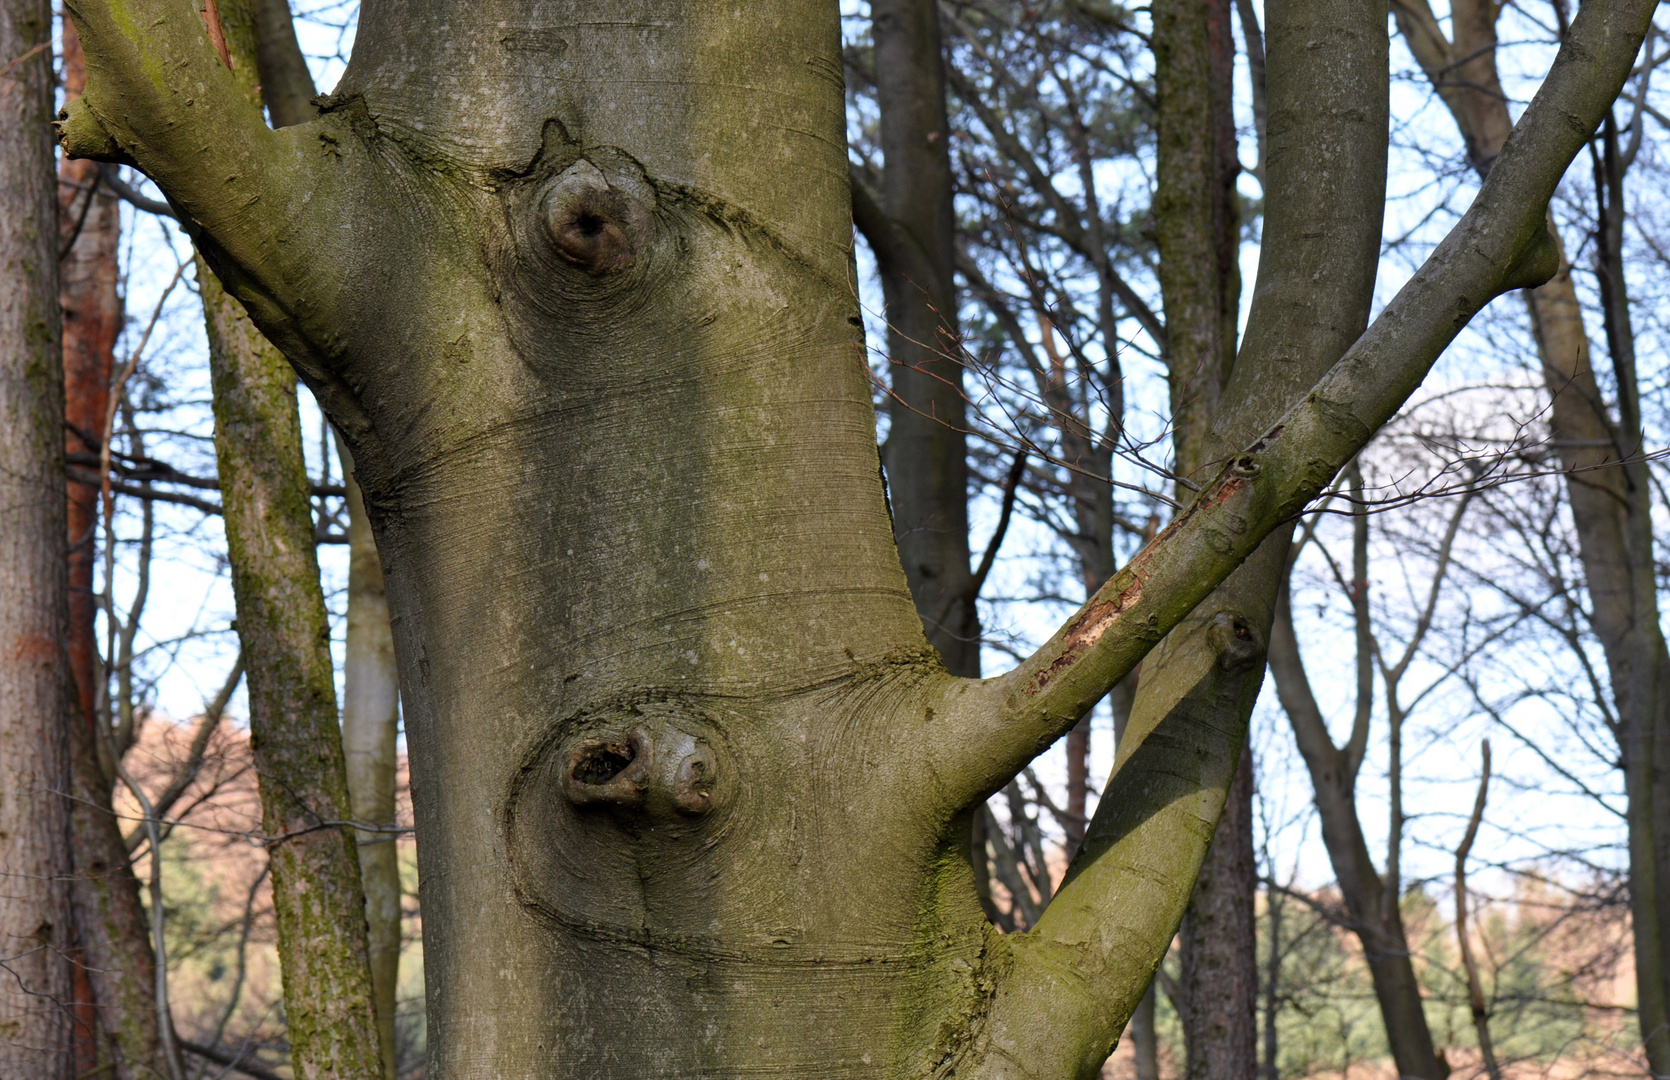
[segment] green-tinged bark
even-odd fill
[[[880,212],[854,214],[875,255],[884,293],[891,392],[888,405],[889,431],[883,451],[896,543],[925,632],[952,674],[973,677],[980,675],[979,622],[971,584],[967,509],[966,408],[954,278],[955,234],[944,68],[937,0],[877,0],[871,5],[880,136],[885,164],[875,197]]]
[[[511,0],[367,0],[348,72],[317,120],[273,133],[230,97],[192,15],[159,0],[125,0],[121,25],[106,0],[75,0],[96,81],[66,127],[72,149],[132,155],[195,221],[227,282],[308,378],[350,446],[387,573],[413,773],[424,916],[431,1077],[1094,1076],[1181,917],[1239,746],[1183,709],[1125,758],[1105,805],[1117,807],[1034,932],[999,936],[984,921],[968,857],[969,813],[1079,718],[1277,526],[1303,507],[1398,407],[1467,318],[1494,294],[1550,269],[1533,257],[1546,198],[1622,81],[1646,24],[1649,0],[1593,0],[1476,206],[1349,354],[1036,655],[1007,677],[957,680],[929,648],[899,564],[875,466],[874,419],[849,268],[852,239],[836,6],[763,0],[746,9],[655,0],[566,4],[559,15]],[[1215,620],[1216,663],[1249,670],[1234,621]],[[1257,681],[1210,678],[1189,693],[1210,711]]]
[[[379,826],[383,831],[357,831],[357,845],[368,929],[367,940],[385,1078],[395,1076],[395,1027],[401,935],[401,888],[396,834],[397,736],[399,709],[398,672],[382,568],[359,486],[353,478],[351,455],[341,448],[348,507],[349,570],[342,720],[342,741],[354,821]]]
[[[320,581],[293,371],[201,260],[197,266],[210,350],[216,452],[239,632],[247,674],[251,734],[270,860],[279,959],[292,1063],[298,1075],[321,1079],[378,1080],[383,1076],[357,848],[349,822],[356,817],[348,788],[325,606]],[[244,93],[257,101],[254,5],[228,2],[220,7],[235,78]]]
[[[1165,314],[1175,470],[1186,478],[1201,472],[1217,407],[1235,362],[1240,293],[1239,258],[1240,220],[1236,180],[1240,171],[1234,122],[1232,81],[1235,53],[1230,0],[1162,0],[1153,7],[1157,129],[1157,187],[1153,211]],[[1255,1071],[1257,974],[1254,923],[1256,872],[1252,848],[1252,768],[1244,750],[1181,928],[1179,1002],[1190,1080],[1243,1080]],[[1218,720],[1226,728],[1244,727],[1252,699],[1228,698],[1225,706],[1237,711]],[[1153,692],[1167,682],[1164,675],[1146,692],[1139,687],[1135,709],[1154,709]],[[1376,138],[1371,110],[1364,135],[1352,141],[1364,145]],[[1335,169],[1373,169],[1372,162],[1339,162]],[[1378,72],[1364,74],[1363,86],[1383,81]],[[1335,280],[1348,288],[1360,284],[1344,274]],[[1275,252],[1291,241],[1277,234]],[[1359,244],[1352,244],[1354,258],[1364,257]],[[1322,370],[1312,365],[1298,377]],[[1295,380],[1294,395],[1306,384]],[[1331,362],[1338,352],[1317,359]]]
[[[52,12],[45,0],[3,0],[0,11],[0,205],[0,532],[0,959],[0,1076],[68,1080],[72,1071],[71,947],[69,791],[71,787],[68,736],[75,714],[74,687],[66,646],[69,615],[64,470],[64,389],[60,337],[56,179],[49,125],[53,107]]]
[[[200,262],[199,276],[209,337],[217,458],[240,638],[247,668],[251,734],[271,863],[275,917],[291,1058],[300,1076],[370,1080],[382,1077],[366,940],[365,915],[340,736],[328,629],[316,555],[293,372]]]
[[[1644,436],[1629,403],[1637,395],[1627,303],[1606,303],[1607,339],[1618,371],[1619,415],[1615,416],[1596,380],[1585,321],[1563,244],[1550,216],[1549,226],[1560,252],[1559,270],[1551,280],[1524,293],[1539,358],[1550,394],[1553,449],[1563,467],[1593,628],[1605,655],[1614,698],[1626,790],[1632,926],[1639,1024],[1653,1074],[1670,1075],[1670,887],[1670,717],[1670,656],[1660,626],[1652,537],[1650,492],[1644,464],[1637,464]],[[1498,5],[1480,0],[1463,0],[1454,5],[1451,36],[1446,36],[1426,0],[1395,0],[1399,30],[1456,121],[1475,172],[1487,176],[1513,129],[1496,63]],[[1622,206],[1602,227],[1621,229]]]
[[[348,448],[337,438],[347,492],[349,555],[342,734],[348,790],[355,820],[383,828],[382,832],[360,830],[356,834],[362,885],[366,899],[367,942],[384,1074],[392,1080],[396,1067],[395,1028],[401,931],[401,889],[395,827],[397,770],[398,675],[382,568]],[[253,0],[254,42],[264,99],[274,127],[289,127],[316,118],[315,87],[296,38],[287,0]]]

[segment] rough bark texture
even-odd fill
[[[52,12],[45,0],[4,0],[0,10],[0,209],[0,516],[0,798],[0,1077],[68,1080],[72,1065],[69,872],[69,725],[74,714],[73,685],[66,649],[68,619],[63,428],[63,375],[58,304],[57,204],[50,122],[53,107]]]
[[[982,682],[951,677],[929,647],[899,564],[875,466],[873,413],[850,277],[851,215],[836,6],[762,0],[747,9],[647,0],[542,7],[509,1],[368,0],[348,72],[316,121],[272,132],[224,74],[196,19],[162,0],[74,0],[95,81],[63,123],[72,150],[138,160],[193,221],[224,279],[308,378],[351,447],[388,576],[413,772],[426,938],[431,1075],[436,1077],[1095,1076],[1182,916],[1241,743],[1186,719],[1141,728],[1066,884],[1030,933],[999,936],[983,919],[968,858],[969,812],[1081,717],[1281,523],[1303,507],[1405,399],[1467,318],[1492,296],[1550,273],[1539,225],[1555,182],[1624,80],[1651,0],[1590,0],[1540,97],[1470,213],[1344,358],[1037,653],[1006,676]],[[1248,670],[1255,656],[1231,619],[1212,619],[1213,671]],[[1184,696],[1210,711],[1257,680],[1212,677]]]
[[[1568,475],[1566,483],[1594,631],[1606,657],[1620,728],[1620,744],[1628,801],[1631,900],[1639,1023],[1653,1074],[1670,1075],[1670,888],[1670,699],[1670,655],[1661,632],[1653,563],[1648,482],[1644,466],[1619,464],[1638,457],[1643,440],[1638,416],[1630,417],[1629,401],[1636,395],[1626,301],[1620,310],[1608,305],[1608,337],[1623,397],[1617,417],[1600,391],[1591,362],[1589,338],[1563,243],[1550,218],[1549,226],[1560,252],[1558,272],[1550,281],[1524,293],[1539,356],[1552,401],[1553,447]],[[1454,4],[1451,38],[1446,36],[1425,0],[1395,0],[1399,29],[1458,125],[1475,171],[1486,177],[1513,129],[1496,66],[1496,5],[1478,0]],[[1621,229],[1621,205],[1614,225]]]
[[[1157,123],[1157,189],[1153,207],[1165,317],[1176,470],[1193,479],[1207,463],[1204,454],[1217,407],[1235,361],[1240,291],[1239,267],[1240,213],[1235,183],[1240,170],[1233,116],[1232,81],[1235,53],[1230,0],[1159,0],[1153,9]]]
[[[1254,904],[1257,876],[1253,847],[1252,810],[1253,773],[1250,749],[1245,747],[1181,928],[1179,985],[1187,1008],[1182,1011],[1189,1077],[1216,1080],[1249,1080],[1257,1072],[1257,942]]]
[[[349,566],[342,731],[347,783],[355,821],[383,827],[385,832],[357,831],[356,838],[362,884],[366,899],[367,940],[385,1078],[392,1080],[395,1074],[395,1027],[401,933],[401,891],[396,832],[397,734],[399,710],[398,673],[382,567],[358,483],[353,479],[351,454],[342,452],[349,517]]]
[[[155,964],[147,918],[113,801],[115,776],[107,758],[117,748],[103,740],[98,692],[103,669],[96,639],[94,582],[100,510],[98,484],[68,483],[69,605],[69,653],[79,705],[70,734],[74,791],[71,807],[75,865],[72,890],[79,957],[101,1042],[97,1056],[108,1059],[119,1080],[167,1073],[158,1027],[154,987]],[[118,291],[119,202],[101,182],[99,162],[66,159],[60,163],[60,244],[69,248],[60,264],[66,415],[66,452],[97,456],[109,410],[114,347],[122,324],[122,303]],[[85,84],[85,66],[73,22],[62,29],[65,98],[78,98]]]
[[[1153,8],[1156,70],[1158,183],[1154,211],[1165,319],[1173,421],[1174,468],[1188,478],[1202,471],[1212,423],[1235,360],[1239,301],[1239,200],[1234,185],[1240,170],[1233,116],[1232,79],[1235,54],[1230,0],[1164,0]],[[1252,769],[1245,749],[1181,930],[1181,1007],[1189,1080],[1243,1080],[1255,1072],[1257,975],[1254,924],[1256,870],[1252,847]],[[1224,727],[1245,726],[1244,702],[1234,702],[1237,713],[1221,718]]]
[[[871,5],[881,140],[885,163],[879,193],[885,225],[865,230],[876,256],[885,298],[891,380],[889,431],[883,450],[896,541],[916,605],[929,638],[952,674],[973,677],[980,674],[979,626],[975,598],[971,595],[967,505],[966,414],[954,278],[955,238],[944,69],[937,0],[879,0]]]
[[[209,342],[217,459],[240,639],[246,664],[251,733],[269,849],[278,944],[292,1062],[301,1076],[380,1080],[383,1072],[367,945],[367,924],[338,717],[327,617],[321,590],[293,371],[200,259],[199,276]],[[257,103],[254,4],[230,3],[220,6],[238,90]]]

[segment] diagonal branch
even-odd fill
[[[1295,518],[1401,406],[1459,331],[1491,298],[1545,281],[1558,269],[1557,248],[1545,228],[1546,205],[1570,162],[1592,134],[1625,83],[1657,0],[1592,0],[1581,8],[1552,68],[1464,217],[1347,353],[1280,421],[1228,462],[1195,501],[1032,656],[1000,679],[954,684],[942,705],[955,733],[936,730],[933,769],[941,777],[963,776],[968,803],[997,788],[1073,724],[1279,526]],[[1170,883],[1169,854],[1138,842],[1144,822],[1192,792],[1133,759],[1114,775],[1120,812],[1093,849],[1087,847],[1034,930],[1010,941],[976,1040],[986,1051],[969,1076],[1092,1074],[1147,986],[1167,928],[1152,921],[1162,883]],[[1176,840],[1203,852],[1212,824],[1207,816],[1195,832]],[[1235,627],[1224,627],[1224,658],[1236,657]],[[1155,749],[1160,756],[1188,753],[1186,745]],[[1198,702],[1203,715],[1216,703]]]
[[[1556,251],[1544,227],[1544,209],[1566,167],[1598,124],[1626,77],[1653,6],[1649,0],[1613,0],[1584,7],[1541,88],[1466,214],[1339,363],[1272,428],[1224,466],[1198,497],[1019,668],[964,693],[969,724],[985,729],[993,772],[979,775],[970,794],[1000,785],[1047,743],[1067,730],[1278,525],[1300,513],[1399,408],[1462,327],[1496,295],[1546,280],[1555,270]]]

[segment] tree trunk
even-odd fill
[[[1478,204],[1357,345],[1260,440],[1249,440],[1201,496],[1034,655],[1006,676],[977,682],[949,675],[927,641],[901,569],[875,467],[875,427],[850,268],[852,235],[836,6],[761,0],[747,10],[655,0],[567,4],[559,15],[515,3],[367,0],[350,66],[316,122],[272,132],[220,68],[194,14],[164,1],[77,2],[94,83],[63,121],[70,150],[139,160],[198,226],[205,255],[310,382],[351,448],[387,575],[414,782],[429,993],[429,1074],[436,1077],[948,1076],[1095,1076],[1175,931],[1233,773],[1241,740],[1199,722],[1256,680],[1209,676],[1172,721],[1139,725],[1066,884],[1028,934],[998,935],[982,916],[968,856],[969,813],[1075,723],[1279,525],[1301,510],[1406,398],[1478,304],[1551,271],[1537,233],[1555,182],[1625,78],[1651,12],[1649,0],[1594,0]],[[1307,59],[1302,31],[1271,62],[1314,71],[1320,88],[1299,116],[1362,116],[1361,86],[1385,88],[1384,26],[1375,26],[1381,67],[1356,80]],[[1193,656],[1207,672],[1251,672],[1260,656],[1228,613],[1211,619]],[[1384,129],[1344,186],[1383,184]]]
[[[348,585],[342,732],[348,790],[355,820],[391,829],[396,825],[397,746],[399,712],[398,673],[382,567],[349,450],[338,436],[336,443],[344,471],[349,521],[350,572]],[[396,1022],[402,898],[396,833],[356,832],[362,886],[366,897],[367,942],[384,1075],[392,1080],[397,1068]],[[263,94],[274,128],[302,124],[318,115],[312,78],[298,44],[287,0],[253,0],[256,50]]]
[[[943,57],[937,0],[879,0],[871,5],[881,140],[885,163],[879,196],[888,236],[870,237],[885,296],[891,383],[888,435],[883,451],[895,536],[910,588],[929,639],[953,674],[974,677],[981,673],[978,613],[971,595],[967,505],[966,409],[954,279],[955,239]]]
[[[337,709],[328,624],[320,582],[293,372],[200,258],[199,275],[209,342],[216,450],[239,631],[247,672],[251,735],[269,849],[275,914],[291,1058],[297,1072],[310,1077],[379,1080],[383,1074],[367,942],[367,923]],[[249,101],[259,102],[253,3],[228,3],[220,7],[236,85]]]
[[[1583,315],[1561,239],[1550,216],[1549,228],[1560,251],[1559,271],[1549,282],[1524,292],[1545,381],[1550,389],[1553,446],[1563,468],[1594,631],[1606,658],[1619,724],[1620,755],[1625,775],[1632,926],[1640,1030],[1653,1074],[1670,1074],[1670,874],[1670,657],[1660,627],[1652,544],[1650,495],[1644,466],[1619,464],[1639,455],[1643,437],[1638,417],[1614,419],[1595,377]],[[1453,114],[1476,172],[1487,177],[1513,128],[1496,66],[1496,5],[1476,0],[1455,4],[1452,40],[1445,35],[1425,0],[1397,0],[1394,8],[1402,35]],[[1608,340],[1615,362],[1633,343],[1624,302],[1623,336],[1614,332],[1620,321],[1609,317]],[[1632,362],[1619,367],[1621,405],[1637,396]]]
[[[169,1074],[159,1035],[154,987],[155,959],[139,888],[112,801],[116,778],[107,760],[116,747],[102,742],[99,690],[103,669],[96,639],[95,565],[98,557],[99,486],[72,480],[68,485],[69,598],[69,654],[79,706],[70,734],[74,791],[71,807],[75,863],[72,891],[82,970],[86,972],[97,1029],[110,1044],[99,1048],[100,1057],[110,1057],[118,1080]],[[114,348],[123,321],[118,288],[119,204],[114,194],[102,186],[99,162],[65,160],[60,165],[60,179],[75,185],[60,191],[60,233],[69,250],[61,263],[67,452],[99,455],[109,411]],[[63,65],[65,98],[78,97],[85,83],[85,64],[73,22],[63,23]]]
[[[293,373],[200,262],[199,277],[208,327],[218,463],[239,630],[246,660],[251,732],[269,850],[285,1008],[292,1060],[303,1075],[373,1080],[382,1076],[366,939],[365,913],[336,705],[328,626],[320,585]]]
[[[1284,584],[1270,641],[1269,664],[1283,708],[1288,714],[1310,775],[1324,842],[1351,919],[1351,928],[1360,939],[1393,1056],[1400,1075],[1441,1079],[1450,1071],[1437,1054],[1425,1013],[1394,889],[1389,891],[1375,867],[1356,812],[1355,783],[1367,740],[1367,717],[1362,712],[1346,748],[1337,748],[1329,739],[1324,718],[1310,690],[1294,634],[1287,590]]]
[[[0,55],[7,59],[0,77],[0,506],[5,510],[0,533],[0,934],[5,977],[0,980],[0,1076],[68,1080],[72,1066],[71,969],[65,958],[71,943],[68,733],[74,713],[74,686],[66,651],[68,621],[63,369],[61,356],[55,172],[49,125],[53,110],[52,12],[45,0],[7,0],[0,4]]]
[[[344,467],[349,517],[349,570],[342,734],[347,783],[355,820],[383,827],[386,832],[357,831],[356,838],[362,884],[366,899],[367,939],[385,1080],[394,1080],[396,1065],[395,1027],[401,935],[401,886],[396,838],[397,735],[399,711],[398,673],[382,568],[359,486],[353,478],[351,455],[343,447],[340,456]]]
[[[1164,306],[1173,422],[1174,468],[1185,478],[1200,471],[1216,410],[1235,361],[1240,285],[1238,264],[1241,217],[1235,183],[1240,170],[1233,116],[1232,77],[1236,51],[1231,22],[1231,0],[1167,0],[1153,8],[1158,127],[1155,220]],[[1256,1070],[1257,976],[1255,922],[1256,869],[1252,845],[1252,770],[1245,749],[1180,933],[1182,1012],[1189,1080],[1247,1080]],[[1247,723],[1238,700],[1221,722],[1230,727]]]

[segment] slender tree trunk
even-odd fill
[[[355,820],[392,830],[396,824],[398,673],[382,568],[358,483],[353,478],[351,455],[342,447],[349,516],[349,569],[342,733],[347,782]],[[368,928],[368,945],[385,1078],[393,1080],[396,1066],[395,1028],[401,935],[401,885],[395,832],[359,831],[356,836]]]
[[[0,56],[7,58],[0,79],[0,502],[5,519],[0,531],[0,958],[0,1077],[68,1080],[72,1066],[72,979],[66,955],[71,943],[68,732],[74,712],[74,686],[67,654],[68,600],[63,421],[64,388],[60,337],[57,206],[50,122],[53,113],[52,12],[45,0],[7,0],[0,4]]]
[[[879,0],[871,5],[881,140],[885,163],[879,196],[889,236],[872,239],[885,295],[891,380],[888,434],[883,451],[896,539],[909,584],[929,639],[953,674],[974,677],[980,674],[979,626],[975,598],[969,595],[970,571],[967,506],[966,409],[954,279],[955,241],[943,54],[937,0]]]
[[[208,326],[216,424],[216,446],[240,638],[247,666],[251,732],[271,861],[279,955],[292,1060],[303,1075],[373,1080],[383,1077],[366,938],[366,920],[337,713],[328,627],[320,584],[292,370],[200,263],[199,278]]]
[[[1617,713],[1626,790],[1631,905],[1639,1021],[1646,1052],[1654,1075],[1670,1075],[1670,865],[1670,657],[1660,627],[1652,549],[1650,496],[1644,466],[1618,464],[1638,457],[1643,439],[1638,417],[1632,420],[1627,402],[1637,395],[1632,361],[1620,365],[1620,415],[1615,419],[1594,375],[1586,327],[1562,241],[1551,216],[1548,227],[1560,251],[1559,271],[1550,281],[1524,293],[1542,368],[1550,392],[1553,447],[1567,474],[1566,486],[1591,613],[1591,624],[1605,654]],[[1445,35],[1425,0],[1397,0],[1394,7],[1401,33],[1453,114],[1476,172],[1487,176],[1513,128],[1496,67],[1496,5],[1478,0],[1453,5],[1453,40]],[[1615,363],[1634,347],[1624,303],[1605,303],[1608,341]],[[1621,230],[1622,206],[1610,224]]]
[[[1351,919],[1351,928],[1361,941],[1389,1042],[1400,1075],[1442,1079],[1449,1071],[1438,1056],[1423,1010],[1421,995],[1394,890],[1389,889],[1374,866],[1355,806],[1355,781],[1366,745],[1367,724],[1361,713],[1347,746],[1339,749],[1329,739],[1325,722],[1308,684],[1295,638],[1287,589],[1283,586],[1270,642],[1269,665],[1310,774],[1324,842]]]
[[[350,572],[348,589],[342,732],[348,788],[355,820],[388,828],[395,826],[399,703],[398,674],[382,568],[348,448],[336,439],[348,493]],[[395,1034],[401,930],[401,886],[395,833],[361,831],[356,834],[362,885],[366,898],[367,941],[384,1073],[392,1079],[397,1067]],[[263,96],[274,128],[299,125],[317,116],[311,75],[298,44],[287,0],[252,0],[255,24],[254,35]]]
[[[99,1030],[109,1042],[99,1052],[110,1057],[119,1080],[169,1074],[159,1034],[154,987],[155,962],[147,917],[112,799],[116,778],[107,758],[120,748],[100,734],[107,720],[98,698],[103,669],[96,639],[95,564],[98,556],[99,486],[71,481],[68,486],[68,520],[70,608],[69,651],[79,706],[70,735],[75,798],[71,802],[76,870],[72,891],[79,948]],[[123,318],[118,286],[119,203],[113,193],[102,186],[98,162],[65,160],[60,165],[60,178],[73,186],[60,190],[60,232],[69,249],[61,264],[67,452],[98,456],[109,411],[114,348]],[[73,23],[66,21],[62,32],[65,97],[78,97],[85,83],[84,59]]]
[[[293,372],[282,354],[263,337],[200,257],[198,268],[209,342],[217,459],[240,639],[247,670],[251,733],[269,848],[279,956],[292,1061],[297,1072],[308,1077],[380,1080],[383,1074],[367,942],[367,923],[338,716],[328,625],[320,582]],[[220,7],[233,74],[249,99],[258,103],[254,4],[230,3]]]
[[[1239,268],[1240,213],[1235,183],[1240,170],[1233,117],[1232,78],[1235,56],[1231,0],[1165,0],[1154,8],[1154,42],[1158,107],[1158,185],[1155,214],[1165,308],[1175,467],[1186,478],[1201,471],[1215,413],[1235,360],[1240,290]],[[1189,1080],[1246,1080],[1256,1071],[1257,962],[1254,906],[1257,880],[1252,838],[1252,772],[1246,746],[1181,930],[1181,994],[1187,1005],[1182,1011]],[[1245,715],[1223,716],[1225,726],[1246,725]],[[1237,713],[1251,703],[1236,701]]]

